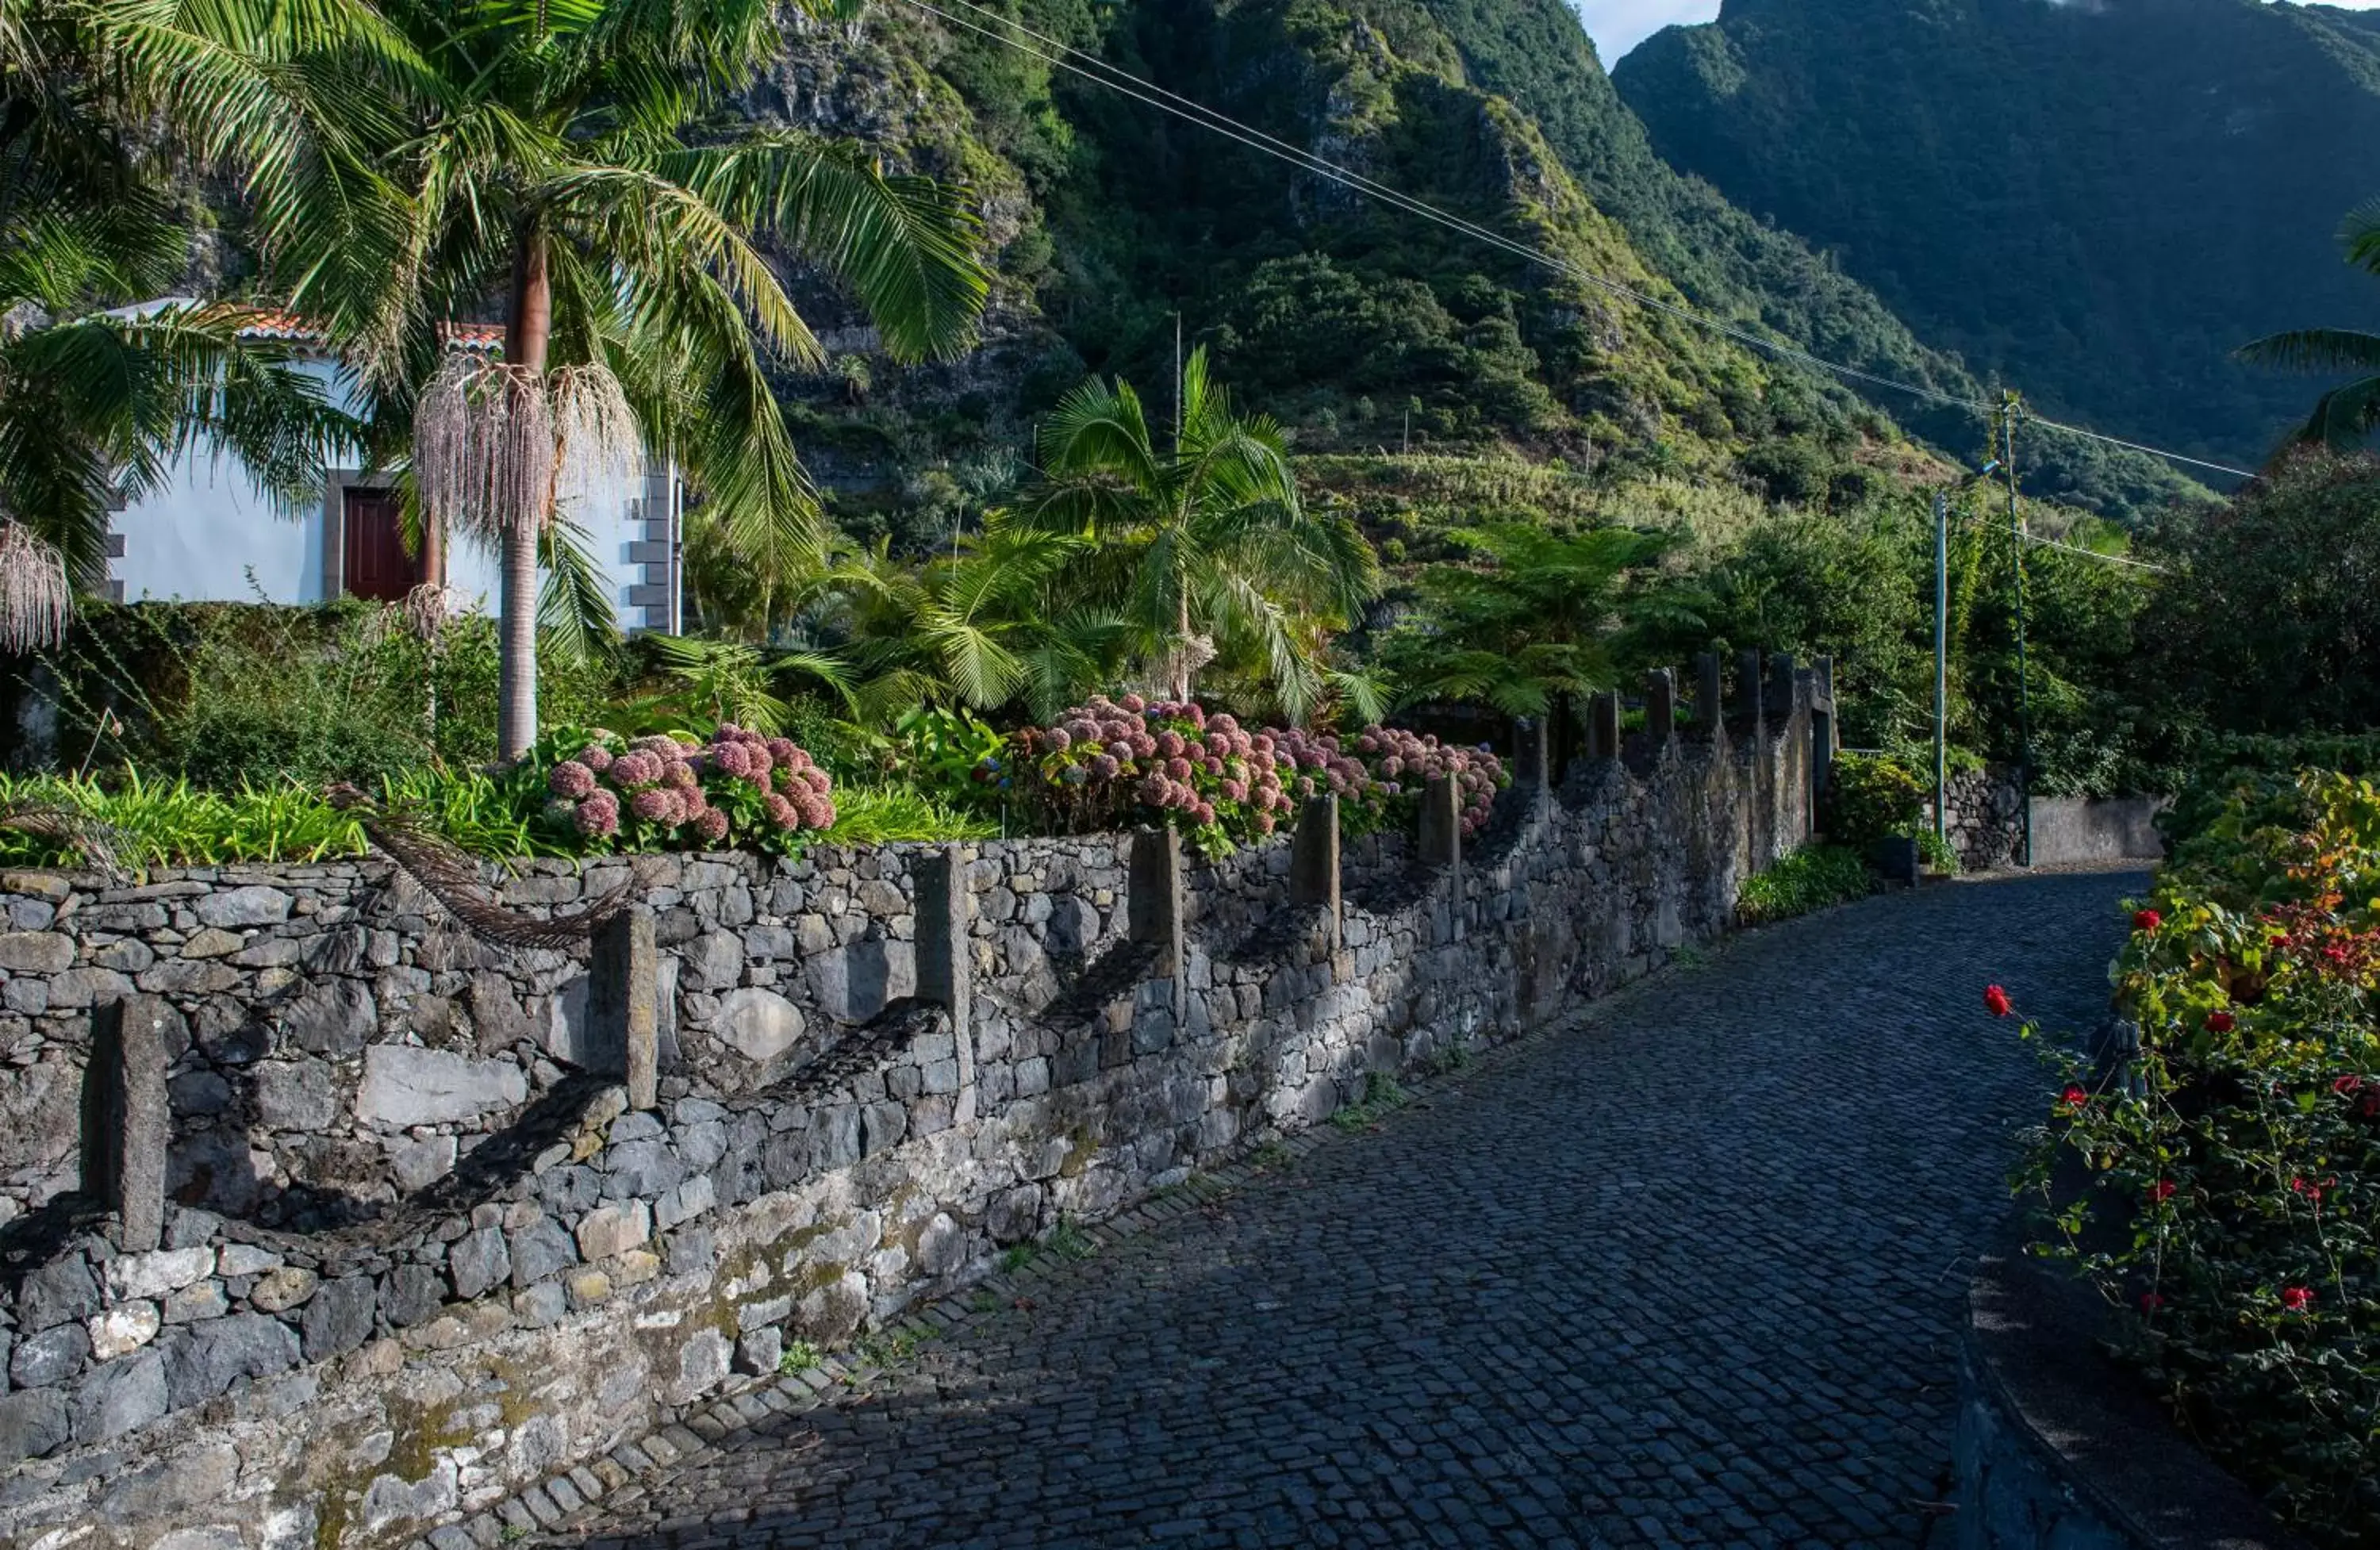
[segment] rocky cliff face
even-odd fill
[[[902,369],[868,354],[861,333],[828,377],[787,385],[802,401],[806,451],[850,526],[902,537],[942,487],[1021,455],[1031,418],[1087,371],[1123,372],[1162,405],[1176,336],[1209,346],[1224,381],[1293,426],[1308,452],[1510,454],[1612,476],[1745,479],[1744,454],[1783,441],[1822,445],[1844,461],[1872,454],[1897,436],[1876,411],[1911,413],[1908,402],[1863,403],[1838,382],[1617,297],[1563,266],[1711,312],[1876,370],[1973,395],[1984,391],[1955,361],[1925,349],[1869,291],[1792,237],[1765,226],[1661,163],[1605,76],[1574,17],[1555,0],[1158,0],[1098,8],[1065,0],[1012,0],[1001,15],[1494,230],[1518,251],[1450,232],[912,6],[886,4],[853,24],[790,30],[783,58],[748,97],[753,114],[864,139],[897,163],[971,182],[979,192],[1001,272],[982,354],[952,366]],[[2156,466],[2058,447],[2042,485],[2120,512],[2182,488]],[[1977,429],[1956,418],[1910,423],[1938,444],[1963,449]],[[945,12],[996,28],[953,2]]]

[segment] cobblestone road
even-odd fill
[[[1971,884],[1869,902],[1741,939],[1448,1079],[1371,1133],[1335,1140],[1032,1281],[1028,1306],[990,1313],[852,1392],[723,1438],[629,1501],[609,1500],[553,1543],[679,1546],[857,1546],[1949,1544],[1952,1526],[1927,1509],[1947,1496],[1955,1327],[1970,1259],[2005,1209],[2010,1123],[2034,1112],[2043,1072],[1978,999],[1984,983],[2003,982],[2024,1010],[2079,1027],[2098,1014],[2119,926],[2111,906],[2140,877],[2083,873]]]

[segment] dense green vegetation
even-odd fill
[[[1663,156],[1747,209],[1823,247],[1923,338],[2063,417],[2252,467],[2307,410],[2305,385],[2231,358],[2247,341],[2288,328],[2367,326],[2380,315],[2380,297],[2342,263],[2333,236],[2346,212],[2380,192],[2366,161],[2338,149],[2370,143],[2380,129],[2380,35],[2367,17],[2326,7],[2234,0],[2118,0],[2085,6],[2035,0],[1730,0],[1715,24],[1666,30],[1631,53],[1613,78]]]
[[[2026,1180],[2042,1206],[2039,1247],[2086,1272],[2115,1308],[2121,1349],[2205,1446],[2316,1544],[2368,1546],[2380,1516],[2380,1254],[2370,1206],[2380,1182],[2380,1026],[2373,1012],[2380,978],[2380,789],[2350,776],[2310,773],[2192,805],[2197,824],[2163,872],[2114,968],[2118,1009],[2139,1032],[2139,1051],[2112,1070],[2052,1047],[2064,1088],[2034,1138]]]

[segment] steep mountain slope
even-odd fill
[[[2380,176],[2361,151],[2380,136],[2380,26],[2366,13],[2240,0],[1729,0],[1716,23],[1658,33],[1622,61],[1614,80],[1663,156],[1752,210],[1820,244],[1924,337],[2057,409],[2205,456],[2256,460],[2312,402],[2311,384],[2234,363],[2230,350],[2277,328],[2380,322],[2380,286],[2343,265],[2333,236],[2346,211],[2380,193]]]
[[[963,24],[993,25],[985,14],[945,0],[942,18],[892,3],[856,26],[797,32],[752,111],[868,139],[894,160],[973,180],[986,196],[1002,275],[990,352],[958,368],[898,374],[865,359],[833,382],[809,384],[811,456],[828,476],[855,487],[888,459],[957,471],[1018,444],[1023,420],[1085,369],[1125,373],[1163,410],[1178,311],[1187,340],[1208,345],[1235,389],[1294,425],[1308,451],[1362,453],[1398,447],[1556,459],[1605,483],[1676,474],[1823,501],[1844,466],[1900,460],[1889,425],[1840,384],[1351,192],[1024,54]],[[1605,79],[1574,17],[1556,0],[1007,0],[1002,14],[1595,273],[1752,323],[1872,369],[1980,395],[1957,364],[1925,350],[1855,281],[1661,165]],[[2121,513],[2185,487],[2156,464],[2067,446],[2040,486]],[[1954,416],[1914,422],[1940,444],[1966,452],[1981,428]]]

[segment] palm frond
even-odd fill
[[[581,665],[609,659],[617,651],[619,638],[605,572],[592,551],[591,538],[583,527],[559,515],[539,534],[540,560],[543,571],[537,608],[540,640],[566,660]]]

